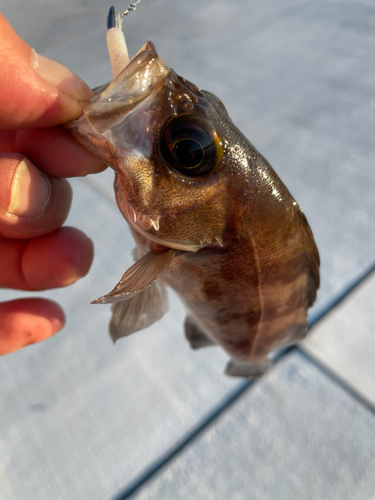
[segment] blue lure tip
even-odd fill
[[[107,29],[115,28],[122,29],[122,18],[120,13],[116,7],[115,6],[111,6],[109,10],[108,16],[107,19]]]

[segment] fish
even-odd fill
[[[268,162],[235,126],[221,100],[210,92],[202,90],[170,69],[158,54],[152,42],[146,42],[114,80],[94,90],[95,96],[85,108],[83,116],[69,126],[74,137],[115,171],[114,189],[118,207],[129,225],[136,244],[136,262],[126,272],[112,291],[98,299],[93,303],[112,303],[113,314],[110,324],[110,333],[114,341],[144,328],[159,320],[168,310],[167,286],[175,290],[186,308],[185,335],[193,349],[216,345],[221,346],[229,356],[225,371],[228,376],[258,378],[271,366],[270,353],[299,341],[307,334],[307,311],[314,303],[319,285],[319,253],[310,227],[302,210]]]

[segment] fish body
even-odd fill
[[[115,339],[145,327],[160,318],[167,309],[166,283],[175,290],[186,307],[185,333],[193,348],[219,344],[231,357],[226,373],[236,376],[260,376],[269,365],[268,356],[272,350],[298,341],[307,334],[307,310],[314,302],[319,284],[319,256],[311,230],[301,209],[267,161],[234,125],[221,101],[211,93],[201,90],[171,70],[157,54],[152,43],[148,41],[113,82],[97,91],[96,96],[85,109],[85,114],[71,126],[75,137],[110,165],[116,171],[115,186],[116,199],[120,210],[129,224],[137,244],[137,261],[125,274],[115,289],[96,302],[115,302],[110,334]]]

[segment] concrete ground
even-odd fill
[[[227,357],[216,347],[192,353],[183,336],[184,309],[174,294],[170,293],[170,310],[160,322],[114,345],[107,334],[110,306],[92,306],[89,302],[111,289],[132,261],[133,240],[114,202],[111,172],[72,181],[75,197],[68,223],[84,230],[96,244],[96,259],[90,274],[71,288],[40,293],[62,303],[69,319],[66,328],[54,338],[0,359],[0,499],[5,500],[101,500],[140,499],[323,500],[375,500],[375,275],[368,272],[375,267],[375,5],[369,1],[278,0],[200,1],[143,0],[124,23],[131,54],[150,38],[167,64],[184,77],[221,98],[235,124],[268,159],[303,208],[313,230],[322,257],[322,285],[310,318],[313,327],[305,341],[278,361],[264,377],[253,384],[227,378],[222,373]],[[105,43],[105,19],[109,6],[95,0],[13,0],[0,0],[1,9],[22,37],[38,51],[65,64],[94,87],[111,78]],[[21,296],[18,292],[0,291],[0,300]]]

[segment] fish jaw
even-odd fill
[[[96,96],[84,110],[84,114],[96,132],[102,134],[123,120],[124,116],[130,111],[139,103],[154,93],[159,91],[170,71],[160,56],[156,53],[154,45],[148,41],[130,61],[123,70],[100,94]]]
[[[145,99],[160,89],[163,85],[166,77],[170,71],[162,59],[156,52],[152,42],[147,42],[130,61],[120,74],[113,81],[94,89],[95,96],[84,109],[84,113],[79,119],[69,122],[66,126],[77,140],[116,171],[118,171],[118,163],[121,159],[121,153],[126,149],[137,147],[136,141],[129,141],[119,144],[123,136],[116,140],[116,134],[111,132],[112,128],[123,121],[127,114]],[[132,130],[124,127],[130,138],[133,136],[135,125]]]

